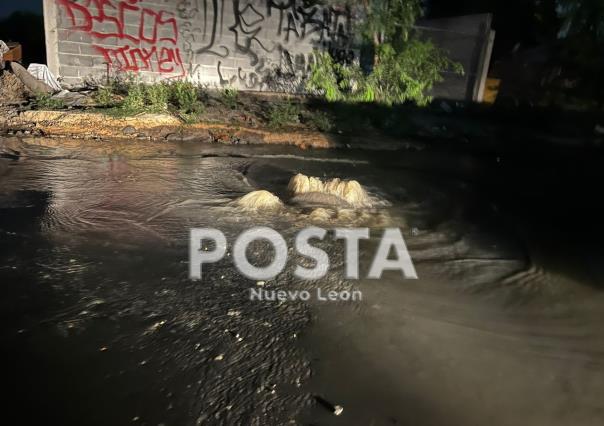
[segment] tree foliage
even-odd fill
[[[379,59],[370,74],[364,73],[358,65],[343,65],[338,63],[327,53],[317,53],[317,59],[312,68],[311,76],[306,87],[313,93],[322,95],[329,101],[349,101],[378,102],[388,105],[410,101],[422,106],[427,105],[432,99],[429,93],[435,83],[442,81],[442,71],[446,69],[452,69],[458,72],[462,71],[460,65],[453,62],[439,49],[430,42],[412,39],[405,46],[403,50],[397,51],[389,44],[381,45],[378,55]]]
[[[604,0],[559,0],[559,14],[562,20],[561,36],[570,36],[583,34],[592,36],[598,42],[604,42]]]
[[[417,18],[421,16],[422,12],[420,0],[363,0],[363,9],[365,16],[363,27],[365,36],[376,46],[384,43],[403,42],[407,41]]]
[[[443,73],[448,70],[458,73],[464,73],[461,65],[450,60],[444,51],[428,40],[422,40],[413,29],[415,22],[422,12],[420,0],[362,0],[362,8],[364,19],[360,26],[366,43],[371,45],[374,57],[373,66],[370,72],[364,72],[358,64],[338,64],[328,53],[316,53],[316,63],[312,66],[311,74],[306,86],[311,93],[322,95],[329,101],[360,101],[390,104],[411,101],[423,106],[432,101],[429,93],[434,84],[443,80]]]

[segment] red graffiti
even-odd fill
[[[157,72],[163,74],[175,74],[174,77],[184,77],[186,73],[178,45],[178,24],[172,12],[139,7],[139,0],[86,0],[78,2],[77,0],[56,0],[57,4],[61,7],[72,31],[79,31],[90,35],[93,40],[93,47],[104,57],[106,62],[121,71],[136,72],[144,71]],[[117,46],[109,46],[111,39],[117,40]]]

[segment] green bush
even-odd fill
[[[222,89],[220,93],[221,99],[224,104],[229,108],[234,109],[238,106],[239,94],[238,89],[230,87],[225,87],[227,88]]]
[[[378,62],[367,79],[366,86],[371,89],[366,91],[367,100],[373,100],[387,104],[400,103],[411,101],[421,106],[427,105],[433,98],[428,94],[435,84],[443,80],[442,73],[448,70],[463,75],[463,69],[461,65],[450,60],[442,50],[429,41],[423,41],[416,39],[412,39],[398,52],[389,44],[382,45],[378,54]]]
[[[336,63],[328,53],[316,53],[317,61],[311,66],[311,74],[306,86],[311,93],[323,96],[329,101],[377,102],[389,105],[411,101],[422,107],[431,101],[429,93],[435,83],[442,81],[443,72],[449,70],[458,73],[463,73],[461,66],[448,58],[443,51],[429,42],[412,39],[398,52],[389,44],[382,44],[377,52],[375,65],[371,73],[365,74],[358,65],[344,65]]]
[[[199,91],[197,87],[190,82],[184,81],[176,81],[171,84],[171,100],[175,107],[183,114],[199,114],[203,112],[203,105],[199,99]]]
[[[359,66],[355,64],[347,65],[337,63],[328,52],[315,52],[316,61],[311,67],[311,71],[310,76],[306,84],[306,89],[313,94],[323,96],[327,100],[331,102],[340,101],[372,101],[374,97],[372,92],[372,88],[367,85],[367,78]]]
[[[299,118],[301,111],[300,105],[287,101],[289,102],[278,104],[273,104],[271,107],[268,118],[268,124],[270,128],[277,129],[290,125],[299,123]]]
[[[126,87],[127,93],[121,105],[122,110],[127,113],[135,113],[140,112],[144,110],[146,105],[145,96],[145,88],[143,84],[139,83],[132,83]]]
[[[164,83],[158,83],[145,86],[145,100],[149,107],[149,111],[153,112],[158,113],[164,112],[168,110],[168,105],[170,98],[170,91],[168,85]]]
[[[204,106],[200,99],[201,92],[198,86],[186,81],[165,82],[146,85],[128,75],[114,79],[107,87],[99,87],[95,96],[96,103],[101,106],[113,106],[105,111],[114,116],[126,116],[143,112],[161,113],[176,110],[181,118],[187,122],[196,122],[204,110]]]
[[[99,87],[94,95],[94,99],[97,104],[101,106],[112,106],[115,102],[115,88],[111,85],[104,87]]]

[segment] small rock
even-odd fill
[[[125,135],[132,135],[136,133],[138,131],[132,126],[127,126],[122,129],[122,133]]]
[[[441,109],[447,113],[451,113],[453,110],[451,106],[447,103],[444,101],[442,101],[440,105]]]

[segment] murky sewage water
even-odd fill
[[[601,209],[594,204],[590,183],[602,182],[595,159],[583,160],[562,155],[544,159],[461,154],[438,151],[388,153],[343,151],[302,152],[287,148],[152,144],[39,143],[30,139],[20,160],[0,158],[0,278],[2,285],[0,337],[10,395],[6,409],[26,423],[187,425],[192,424],[285,424],[293,420],[302,424],[382,425],[393,424],[428,425],[598,425],[604,423],[604,307]],[[402,228],[420,279],[409,282],[392,273],[377,281],[345,281],[341,246],[326,242],[333,268],[321,283],[302,282],[293,277],[294,257],[282,275],[265,285],[270,289],[361,289],[362,303],[250,302],[249,289],[257,285],[236,272],[229,258],[208,267],[201,283],[188,280],[188,235],[191,227],[216,227],[231,241],[247,227],[269,225],[292,241],[297,231],[309,225],[334,226],[363,225],[378,231],[388,225]],[[378,201],[377,207],[347,220],[316,224],[305,212],[291,207],[283,214],[250,214],[229,203],[254,189],[266,189],[282,196],[290,176],[297,174],[358,179]],[[338,418],[316,402],[316,395],[345,408]],[[361,270],[371,261],[375,240],[363,246]]]

